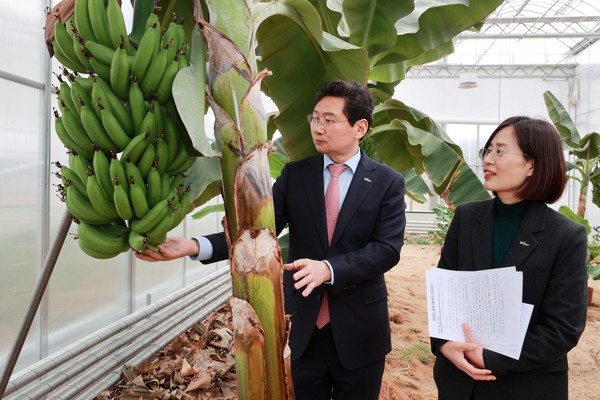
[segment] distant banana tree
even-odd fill
[[[453,37],[478,24],[501,4],[503,0],[423,0],[416,3],[412,0],[363,1],[359,0],[291,0],[255,2],[240,0],[173,0],[163,3],[159,15],[164,23],[174,14],[183,19],[191,49],[190,67],[179,72],[173,86],[177,109],[190,136],[190,150],[201,155],[189,172],[192,178],[192,209],[221,193],[224,199],[226,218],[224,225],[231,248],[231,266],[235,298],[232,302],[236,340],[236,364],[240,399],[293,399],[287,347],[288,324],[284,316],[281,276],[282,258],[274,231],[273,204],[270,189],[271,176],[276,176],[287,161],[303,158],[316,153],[304,117],[313,109],[315,91],[325,82],[336,79],[350,79],[369,85],[377,103],[374,127],[362,146],[368,154],[403,173],[407,182],[408,195],[421,202],[431,193],[422,174],[427,175],[435,191],[451,208],[465,201],[490,197],[465,161],[461,151],[435,122],[419,111],[393,99],[394,88],[402,81],[410,67],[439,59],[453,51]],[[136,0],[134,4],[134,21],[130,38],[134,47],[154,5],[154,0]],[[215,115],[215,141],[209,139],[204,131],[203,116],[208,104]],[[260,98],[260,89],[277,105],[278,114],[267,122]],[[271,143],[275,129],[281,133],[283,148],[275,149]],[[63,0],[60,4],[73,4],[74,0]]]
[[[564,147],[572,157],[573,161],[567,160],[567,168],[571,173],[568,177],[580,183],[579,191],[577,213],[580,218],[585,218],[587,198],[590,182],[592,182],[600,177],[600,134],[596,132],[589,133],[581,137],[573,121],[565,108],[555,96],[550,91],[546,91],[543,96],[551,120],[557,129],[561,137]],[[576,172],[579,174],[572,174]]]

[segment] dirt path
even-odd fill
[[[440,246],[408,245],[403,246],[400,264],[386,274],[388,284],[393,342],[393,351],[387,358],[383,387],[380,400],[437,400],[437,394],[432,376],[433,360],[429,351],[429,339],[427,333],[427,324],[425,284],[425,271],[437,264]],[[589,280],[589,285],[595,288],[594,301],[588,309],[588,325],[577,347],[569,353],[570,368],[570,400],[600,400],[600,336],[600,281]]]

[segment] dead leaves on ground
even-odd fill
[[[185,400],[230,400],[237,399],[237,394],[233,348],[233,331],[231,325],[232,317],[229,305],[216,310],[202,323],[197,324],[175,339],[151,359],[136,366],[123,366],[122,379],[114,388],[99,393],[93,400],[140,400],[153,399],[168,400],[172,399]]]

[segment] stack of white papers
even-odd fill
[[[522,303],[523,274],[514,267],[505,267],[474,271],[456,271],[437,268],[426,271],[426,277],[429,337],[465,342],[466,338],[463,329],[463,323],[467,323],[471,328],[475,337],[485,348],[515,359],[519,359],[525,335],[533,310],[533,305]]]

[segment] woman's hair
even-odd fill
[[[534,169],[532,174],[525,182],[518,195],[522,200],[534,202],[554,203],[561,197],[567,181],[566,168],[563,152],[561,138],[553,125],[545,120],[531,118],[523,116],[515,116],[505,120],[494,130],[484,147],[488,148],[492,140],[499,131],[509,126],[513,128],[517,143],[526,160],[533,160]]]
[[[367,120],[369,128],[371,127],[373,120],[374,101],[370,90],[364,86],[356,82],[347,80],[336,80],[324,84],[315,95],[315,103],[317,103],[323,98],[328,96],[345,98],[345,104],[343,112],[352,127],[358,121],[362,119]]]

